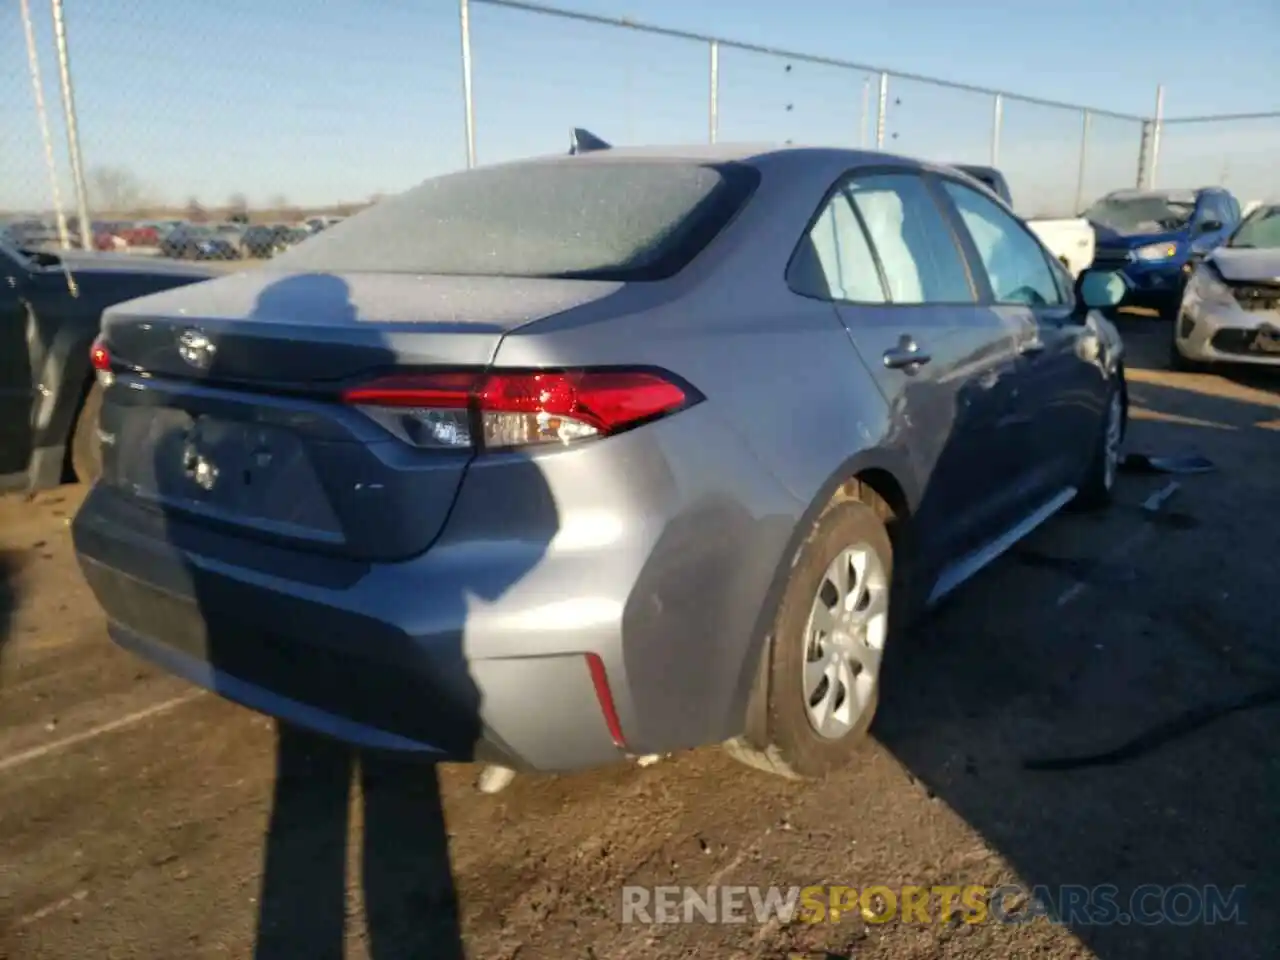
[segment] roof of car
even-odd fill
[[[1112,191],[1107,196],[1111,199],[1125,199],[1156,198],[1177,203],[1193,203],[1199,194],[1208,191],[1219,191],[1221,188],[1201,188],[1181,189],[1177,188],[1159,189],[1140,189],[1131,188]]]
[[[536,163],[604,163],[644,160],[710,163],[727,163],[738,162],[756,165],[763,163],[816,163],[823,165],[838,162],[850,167],[865,165],[882,165],[923,167],[929,165],[914,159],[881,152],[815,145],[740,142],[736,143],[621,146],[586,151],[576,154],[555,154],[509,161],[513,164]]]

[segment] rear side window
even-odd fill
[[[963,258],[951,230],[923,180],[915,175],[883,174],[851,179],[845,189],[859,213],[883,268],[891,302],[898,304],[948,303],[974,303],[975,298]]]
[[[748,201],[758,181],[758,171],[745,164],[708,164],[694,161],[558,159],[515,163],[465,171],[435,178],[328,228],[272,262],[273,267],[290,270],[390,272],[459,275],[647,280],[673,275],[697,255]]]
[[[886,298],[877,267],[866,237],[846,196],[841,192],[833,196],[802,242],[789,269],[788,280],[793,288],[806,295],[842,301],[866,303],[884,303]]]

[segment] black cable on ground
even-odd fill
[[[1227,700],[1192,708],[1144,732],[1118,747],[1098,753],[1067,757],[1036,758],[1023,761],[1023,769],[1035,771],[1064,771],[1091,767],[1108,766],[1130,761],[1150,753],[1176,739],[1191,734],[1215,721],[1241,711],[1280,703],[1280,681],[1250,693]]]

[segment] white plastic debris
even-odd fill
[[[515,777],[517,771],[497,765],[489,765],[481,772],[477,785],[479,790],[486,794],[496,794],[510,785]]]

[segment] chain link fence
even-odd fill
[[[10,238],[25,245],[68,244],[76,222],[68,217],[67,201],[71,194],[71,181],[61,159],[67,140],[58,110],[59,90],[51,22],[36,16],[29,0],[11,0],[0,14],[0,122],[0,217]]]
[[[96,249],[193,259],[237,261],[266,258],[378,198],[464,164],[456,39],[448,56],[420,56],[425,40],[457,33],[457,9],[438,3],[385,4],[371,17],[365,0],[291,0],[266,5],[253,0],[223,0],[215,4],[175,4],[165,0],[130,0],[106,4],[66,0],[66,25],[91,243]],[[3,125],[19,131],[24,141],[4,150],[3,219],[51,219],[30,83],[22,87],[12,51],[23,49],[4,14],[0,77],[22,123]],[[53,64],[51,0],[30,0],[43,59]],[[53,114],[58,102],[56,69],[45,69],[45,114]],[[68,155],[64,123],[56,130],[60,159]]]
[[[1158,137],[1144,118],[884,71],[875,67],[510,0],[382,4],[370,17],[367,0],[224,0],[217,4],[174,4],[166,0],[95,3],[65,0],[10,0],[0,19],[0,223],[16,239],[174,257],[237,261],[266,258],[381,197],[450,169],[566,150],[569,129],[583,126],[612,143],[732,141],[818,143],[886,150],[942,162],[990,164],[1006,172],[1020,214],[1071,217],[1108,190],[1158,178],[1181,186],[1224,181],[1246,200],[1264,189],[1267,169],[1280,139],[1280,117],[1163,122]]]
[[[1157,173],[1160,182],[1171,186],[1188,187],[1219,185],[1230,189],[1244,208],[1253,203],[1280,199],[1276,186],[1276,166],[1280,153],[1280,112],[1253,115],[1225,117],[1205,117],[1165,120],[1161,126]]]

